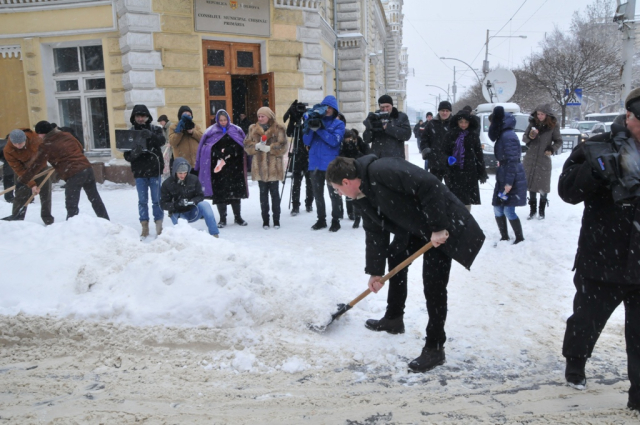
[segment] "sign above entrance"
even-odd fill
[[[270,0],[195,0],[195,30],[200,32],[221,33],[225,33],[245,35],[252,35],[270,37]]]

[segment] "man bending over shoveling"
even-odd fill
[[[378,158],[372,154],[355,159],[338,157],[329,164],[326,173],[326,179],[337,192],[354,200],[354,205],[362,210],[363,224],[366,234],[366,262],[365,273],[371,276],[368,283],[369,289],[376,294],[382,287],[381,277],[384,273],[387,258],[391,270],[431,240],[435,249],[427,250],[423,257],[423,285],[429,319],[426,331],[426,343],[420,356],[409,363],[410,370],[414,372],[425,372],[445,362],[444,344],[447,339],[444,328],[447,312],[447,289],[452,259],[469,269],[482,246],[485,237],[481,229],[462,203],[445,186],[440,180],[425,170],[399,158]],[[407,292],[408,267],[390,279],[386,313],[381,320],[367,320],[365,327],[375,331],[386,331],[393,334],[404,333],[403,315]],[[394,240],[390,243],[390,233],[394,233]]]

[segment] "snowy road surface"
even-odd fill
[[[166,216],[164,233],[140,243],[135,188],[107,183],[99,187],[112,222],[96,219],[85,196],[81,196],[81,215],[65,223],[64,196],[58,184],[53,197],[55,225],[45,228],[39,217],[39,201],[30,207],[25,223],[0,221],[0,383],[0,423],[37,424],[101,423],[275,424],[410,424],[436,423],[619,424],[639,423],[638,415],[625,409],[628,385],[623,331],[625,314],[620,307],[610,319],[587,366],[588,388],[583,393],[565,386],[561,348],[566,318],[570,315],[573,295],[572,268],[583,207],[562,203],[553,186],[546,220],[523,221],[525,243],[492,247],[499,236],[490,204],[493,179],[481,187],[483,204],[471,211],[488,238],[470,272],[455,264],[451,272],[445,365],[424,374],[408,374],[406,363],[421,353],[427,317],[421,281],[421,262],[410,267],[405,335],[376,334],[364,328],[364,320],[384,315],[386,290],[366,298],[322,335],[308,331],[307,323],[325,323],[339,302],[348,302],[367,288],[364,270],[364,232],[343,219],[340,232],[310,231],[316,213],[288,216],[286,186],[281,230],[262,230],[257,183],[250,182],[251,197],[241,203],[247,227],[231,225],[221,230],[220,240],[207,235],[204,222],[174,226]],[[566,154],[554,157],[553,182],[557,181]],[[10,204],[1,203],[0,216],[10,214]],[[421,162],[411,141],[413,163]],[[516,209],[524,220],[527,207]]]

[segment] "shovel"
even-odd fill
[[[1,220],[10,221],[16,220],[16,217],[20,217],[20,216],[27,207],[29,205],[36,195],[36,193],[32,193],[32,194],[26,202],[15,215],[11,215],[4,218]],[[55,170],[53,168],[46,171],[48,173],[42,181],[38,186],[38,189],[41,189],[47,181],[51,176]],[[35,178],[38,176],[34,177]]]
[[[327,324],[323,325],[307,324],[308,328],[317,332],[324,332],[331,323],[338,319],[363,299],[371,293],[371,289],[367,289],[352,301],[347,304],[338,304],[338,310],[332,315],[331,319]],[[410,264],[420,256],[433,247],[432,242],[429,242],[424,246],[408,258],[394,268],[388,273],[381,278],[381,283],[384,283]]]
[[[0,196],[1,196],[15,189],[17,187],[14,185],[0,192]],[[39,178],[47,173],[52,169],[50,168],[49,168],[34,176],[33,179]]]

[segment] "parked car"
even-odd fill
[[[584,141],[591,136],[591,132],[594,126],[600,122],[592,120],[590,121],[578,121],[571,123],[570,128],[576,129],[580,131],[582,140],[580,141]]]
[[[476,116],[479,118],[481,127],[480,136],[480,140],[483,151],[484,160],[486,168],[494,168],[498,165],[494,153],[494,146],[495,142],[491,141],[488,135],[489,125],[490,127],[489,117],[496,106],[502,106],[506,112],[512,113],[516,119],[516,127],[514,130],[521,142],[522,156],[528,150],[527,146],[521,141],[529,122],[529,115],[521,113],[519,105],[512,103],[487,103],[478,105],[475,111]]]
[[[592,136],[598,134],[609,132],[612,124],[614,123],[612,122],[600,122],[594,126],[590,132],[590,136]]]

